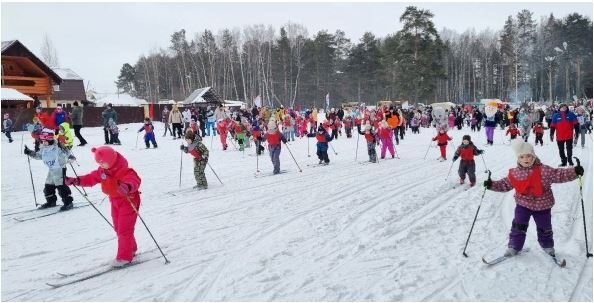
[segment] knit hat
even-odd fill
[[[381,127],[384,128],[388,128],[388,124],[387,121],[383,120],[380,122]]]
[[[463,142],[465,140],[469,140],[467,141],[472,142],[471,140],[471,136],[469,135],[464,135],[462,138]]]
[[[41,140],[48,141],[53,141],[54,139],[54,130],[52,130],[48,128],[44,128],[39,136],[40,141]]]
[[[277,129],[277,125],[276,125],[275,121],[271,120],[268,124],[268,129],[269,131],[273,131]]]
[[[318,132],[325,132],[325,129],[320,125],[318,128]]]
[[[525,142],[521,139],[515,139],[514,141],[513,139],[511,146],[517,157],[520,157],[521,155],[530,154],[536,157],[533,146],[529,143]]]
[[[98,147],[93,147],[91,150],[94,154],[95,159],[98,164],[105,163],[109,166],[107,167],[112,167],[115,163],[117,159],[117,154],[118,154],[115,150],[108,146],[102,146]]]

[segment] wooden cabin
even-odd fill
[[[63,80],[49,67],[42,61],[38,58],[21,43],[17,40],[2,41],[1,65],[2,63],[1,88],[12,88],[35,99],[35,96],[40,102],[42,107],[55,107],[53,100],[54,89],[59,87]],[[34,104],[28,104],[29,108]]]

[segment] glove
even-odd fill
[[[71,163],[76,162],[77,158],[72,155],[71,154],[68,158],[69,163]]]
[[[452,159],[453,163],[454,162],[458,159],[458,156],[454,156]]]
[[[130,186],[128,184],[120,182],[118,185],[118,192],[122,194],[127,195],[130,191]]]
[[[484,181],[483,185],[488,189],[490,189],[492,185],[492,180],[490,179],[486,179],[488,180]]]
[[[576,175],[581,176],[583,176],[584,172],[584,168],[581,166],[577,166],[574,168],[575,170]]]
[[[24,152],[25,155],[32,155],[34,152],[28,148],[29,147],[25,145]]]
[[[205,162],[208,162],[208,157],[204,157],[201,159]]]
[[[75,185],[75,186],[80,184],[80,182],[79,178],[66,177],[64,181],[64,184],[69,186],[70,185]]]
[[[283,137],[282,142],[286,144],[287,142],[288,141],[284,138]]]
[[[478,155],[482,155],[484,152],[484,150],[478,150]]]
[[[182,144],[181,146],[180,144],[180,150],[184,151],[186,154],[188,152],[188,148]]]

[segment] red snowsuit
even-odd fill
[[[108,196],[111,203],[111,213],[113,225],[118,239],[118,246],[116,260],[122,260],[131,261],[135,255],[137,248],[137,244],[134,235],[134,230],[137,217],[136,211],[132,208],[130,200],[138,211],[140,204],[140,192],[138,191],[141,181],[141,179],[133,169],[128,167],[127,160],[118,152],[116,161],[114,165],[108,169],[104,169],[100,167],[96,170],[79,177],[79,182],[80,186],[90,187],[100,183],[102,191]],[[131,188],[127,197],[118,191],[118,187],[120,183],[125,183]]]
[[[227,142],[228,127],[226,123],[224,121],[220,121],[218,122],[217,123],[217,130],[220,136],[220,140],[223,148],[225,151],[227,147],[226,141]]]
[[[443,132],[445,133],[439,133],[439,134],[431,140],[436,141],[437,141],[438,145],[440,148],[441,157],[444,159],[446,159],[446,147],[448,143],[449,140],[452,140],[452,138],[447,135],[447,132]]]

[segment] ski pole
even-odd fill
[[[214,130],[211,136],[211,139],[210,150],[212,150],[214,135]]]
[[[184,151],[182,150],[180,150],[180,166],[179,183],[179,187],[181,188],[182,172],[183,159],[183,155]]]
[[[79,177],[72,164],[73,163],[69,163],[74,173],[78,180]],[[88,195],[85,189],[84,190],[84,186],[83,188],[84,196],[87,197]]]
[[[476,221],[478,216],[479,211],[482,204],[483,199],[487,189],[487,187],[484,187],[483,193],[482,193],[480,202],[476,213],[470,230],[468,237],[466,241],[465,246],[463,251],[463,255],[464,257],[468,257],[467,253],[466,255],[466,250]],[[488,180],[492,179],[491,178],[491,171],[488,171]]]
[[[214,174],[221,184],[224,185],[223,183],[214,170],[210,164],[210,163],[207,162],[207,164]]]
[[[310,138],[308,135],[307,139],[308,147],[308,157],[311,157],[310,152]]]
[[[453,160],[452,163],[448,172],[448,174],[444,181],[447,181],[451,172],[452,169],[455,162]]]
[[[130,204],[133,209],[140,219],[142,223],[147,230],[152,239],[161,253],[165,260],[165,264],[171,263],[170,262],[166,257],[156,240],[153,236],[150,230],[143,219],[135,205],[133,203],[128,194],[126,197]]]
[[[328,142],[329,145],[332,149],[335,155],[337,155],[337,153],[334,148],[330,142]]]
[[[82,191],[77,186],[73,184],[74,188],[78,191],[97,212],[107,223],[111,228],[115,230],[113,226],[109,221],[96,207],[89,199],[87,196],[83,195]],[[78,180],[78,177],[77,178]]]
[[[358,152],[359,140],[361,135],[360,134],[359,132],[358,134],[356,148],[355,159],[355,163],[357,160]]]
[[[24,133],[23,131],[21,138],[21,146],[20,150],[23,150],[24,138]]]
[[[296,165],[299,169],[299,172],[302,172],[302,170],[298,164],[290,149],[286,143],[284,143],[287,148],[287,150],[288,150]]]
[[[30,161],[30,159],[29,155],[27,155],[28,165],[30,174],[31,182],[33,190],[34,199],[35,203],[35,207],[37,207],[39,204],[37,202],[35,189],[34,184],[32,173]]]
[[[432,141],[431,141],[428,147],[425,155],[423,159],[425,160],[429,150],[432,144]]]
[[[256,149],[257,169],[256,173],[257,173],[261,172],[259,170],[259,157],[260,149],[259,151],[260,145],[261,144],[256,143],[255,146],[256,144]]]
[[[487,173],[489,171],[486,164],[483,154],[481,152],[481,158],[484,164],[485,168],[485,173]]]
[[[578,176],[580,192],[581,202],[582,211],[584,227],[585,240],[586,250],[586,257],[589,258],[593,256],[592,253],[589,252],[588,241],[586,224],[585,211],[584,207],[583,194],[583,185],[582,176]],[[581,166],[580,164],[580,160],[576,157],[573,158],[577,161],[577,166]]]
[[[139,132],[137,132],[136,140],[135,149],[138,149],[138,140]]]

